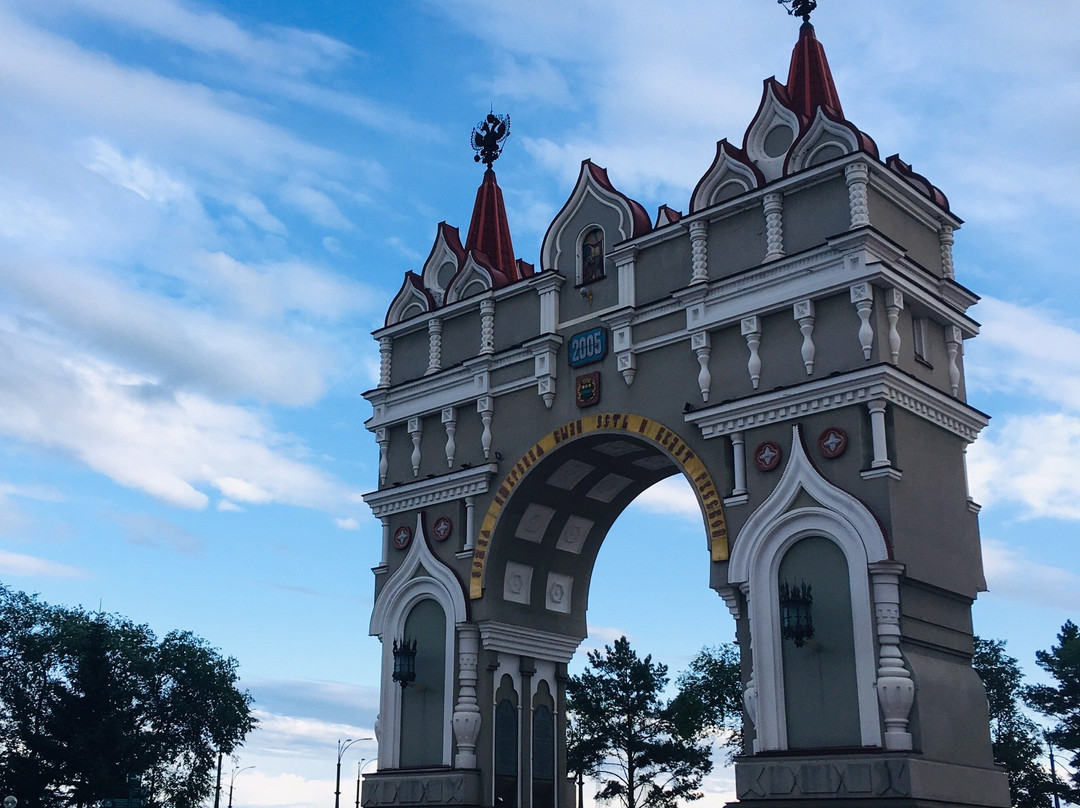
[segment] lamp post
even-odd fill
[[[345,751],[352,745],[358,742],[372,740],[371,738],[360,738],[356,739],[346,739],[344,742],[338,739],[338,746],[336,772],[335,808],[340,808],[340,789],[341,767],[342,758]]]
[[[228,808],[232,808],[234,787],[235,780],[239,773],[251,769],[255,768],[255,765],[250,765],[242,768],[237,768],[235,765],[230,779],[228,805]]]
[[[355,808],[359,808],[360,804],[361,784],[361,774],[364,767],[370,763],[375,762],[376,758],[368,759],[362,758],[358,763],[356,798]]]

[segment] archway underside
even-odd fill
[[[705,520],[707,543],[702,559],[726,560],[728,552],[726,527],[718,491],[702,460],[675,433],[643,416],[601,414],[567,424],[544,437],[509,471],[483,522],[474,555],[471,593],[475,612],[506,622],[532,625],[541,614],[550,628],[562,634],[584,636],[589,583],[595,558],[611,525],[636,497],[660,480],[682,472],[694,488]]]

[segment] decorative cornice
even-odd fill
[[[489,620],[478,623],[484,649],[533,657],[554,662],[569,663],[582,639],[531,628],[527,628]]]
[[[882,399],[922,417],[968,442],[972,442],[989,421],[986,415],[903,373],[890,365],[876,365],[855,372],[806,383],[798,387],[774,391],[703,409],[684,416],[685,421],[698,426],[704,438],[714,438],[766,424],[793,420],[812,414]]]
[[[378,518],[416,509],[449,500],[453,500],[484,493],[489,489],[491,479],[498,469],[498,465],[492,463],[398,486],[390,487],[366,494],[362,497]]]

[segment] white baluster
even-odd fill
[[[490,459],[492,439],[492,432],[491,427],[493,415],[493,408],[491,396],[485,396],[478,399],[477,404],[477,410],[481,417],[483,428],[481,439],[482,447],[485,459]]]
[[[709,361],[711,354],[711,339],[708,332],[702,331],[691,334],[691,345],[699,364],[698,385],[703,401],[708,401],[711,383],[711,374],[709,368]]]
[[[958,358],[961,354],[962,344],[962,333],[959,327],[952,325],[946,327],[946,345],[948,360],[948,371],[951,393],[954,397],[958,395],[959,385],[961,377]]]
[[[408,430],[411,436],[413,448],[411,456],[412,468],[414,473],[414,477],[418,476],[422,457],[421,454],[422,420],[419,416],[408,419]]]
[[[429,363],[425,375],[435,373],[441,369],[441,359],[442,319],[435,317],[428,320],[429,342]]]
[[[759,353],[759,349],[761,338],[761,328],[760,319],[756,314],[742,319],[740,324],[741,332],[746,340],[750,355],[747,365],[753,388],[758,389],[762,365]]]
[[[392,351],[393,338],[389,336],[384,336],[379,338],[380,361],[379,380],[378,387],[382,388],[389,387],[391,383]]]
[[[870,322],[873,304],[873,287],[866,282],[850,286],[850,294],[851,300],[855,305],[860,321],[858,336],[866,361],[871,358],[874,332]]]
[[[893,365],[898,363],[901,339],[898,329],[899,312],[904,307],[904,300],[901,291],[894,288],[886,291],[886,313],[889,326],[888,339]]]
[[[766,219],[767,252],[764,259],[764,263],[784,256],[783,237],[783,195],[775,192],[764,195],[763,206]]]
[[[385,485],[388,469],[388,457],[389,435],[388,431],[386,427],[380,427],[376,429],[376,439],[380,449],[379,470],[379,480],[380,486]]]
[[[707,255],[707,233],[708,225],[706,221],[698,220],[690,224],[690,233],[692,256],[692,272],[691,283],[700,283],[708,281]]]
[[[845,170],[845,178],[848,186],[851,229],[871,224],[868,205],[867,188],[869,170],[865,163],[857,162],[848,165]]]
[[[801,354],[807,374],[812,374],[814,365],[816,350],[812,337],[815,323],[815,305],[811,299],[796,302],[793,307],[794,318],[798,323],[803,339],[801,350]]]
[[[441,418],[442,423],[445,427],[447,438],[445,450],[448,468],[453,468],[456,449],[455,437],[456,431],[456,413],[453,407],[442,409]]]

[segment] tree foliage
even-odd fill
[[[149,628],[114,615],[93,614],[81,609],[51,606],[0,585],[0,791],[17,796],[21,808],[52,808],[63,805],[87,806],[104,800],[129,797],[134,776],[154,807],[195,808],[211,793],[217,752],[231,753],[254,726],[248,694],[237,689],[237,663],[188,632],[171,632],[159,642]]]
[[[682,733],[688,737],[703,735],[720,736],[729,760],[743,751],[742,695],[743,691],[740,672],[740,657],[738,647],[732,642],[712,647],[705,647],[691,660],[690,667],[677,678],[678,692],[672,702],[672,710]]]
[[[1041,760],[1043,750],[1040,728],[1020,710],[1024,688],[1022,682],[1023,676],[1017,660],[1006,653],[1004,640],[983,640],[975,636],[973,666],[983,682],[987,695],[994,760],[1007,768],[1012,802],[1018,808],[1045,808],[1051,804],[1054,786],[1050,773],[1042,767]]]
[[[617,801],[628,808],[673,808],[679,801],[699,799],[702,779],[712,768],[708,744],[700,743],[702,732],[689,732],[687,722],[676,720],[674,706],[661,697],[668,682],[667,667],[646,656],[643,660],[632,650],[625,636],[601,651],[589,652],[589,666],[580,676],[572,677],[567,686],[569,720],[568,757],[570,768],[600,780],[599,801]]]
[[[1049,739],[1057,747],[1071,752],[1070,766],[1075,771],[1080,769],[1080,629],[1071,621],[1066,621],[1057,637],[1057,643],[1048,651],[1039,651],[1036,655],[1037,664],[1057,681],[1056,685],[1037,685],[1026,688],[1025,698],[1031,706],[1058,722],[1047,734]],[[1080,783],[1075,775],[1067,794],[1071,802],[1080,802]]]

